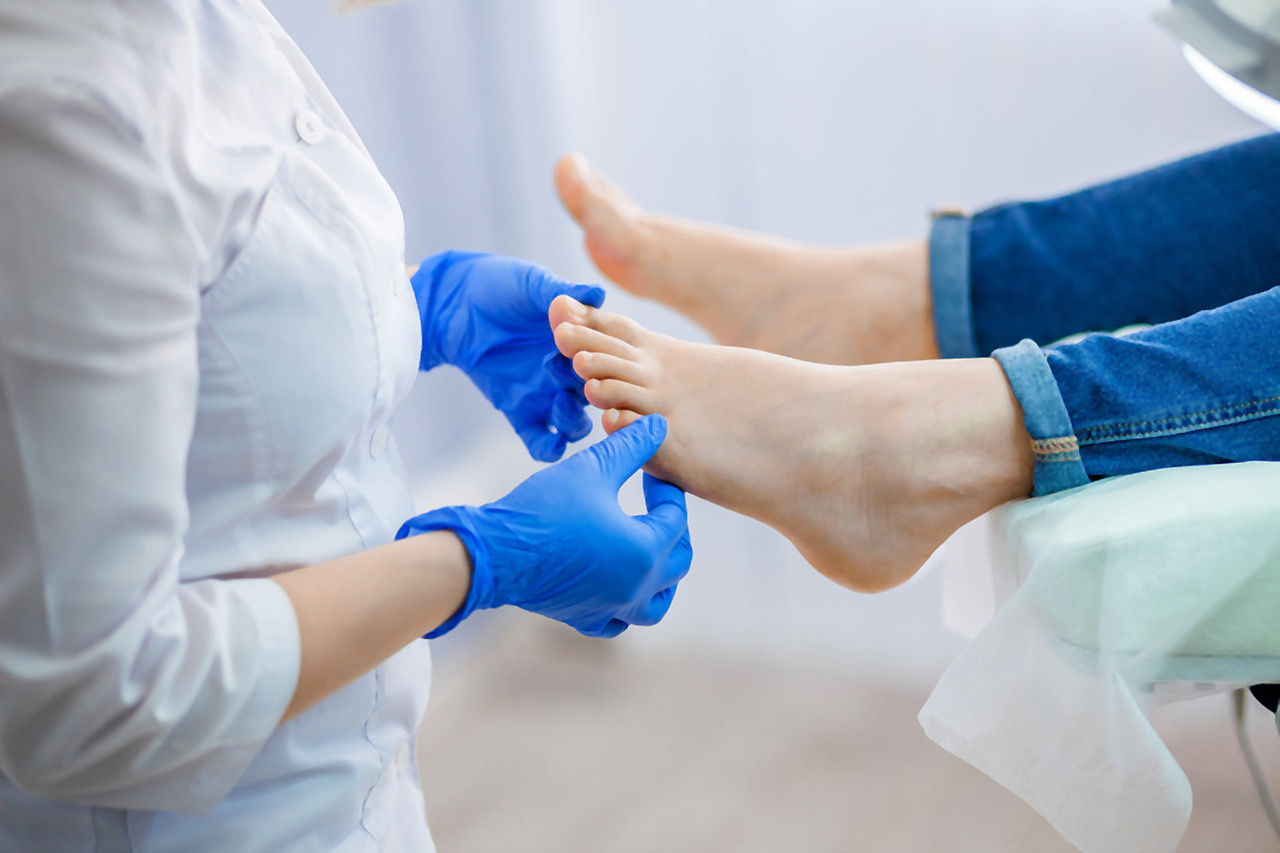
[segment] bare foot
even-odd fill
[[[853,589],[870,592],[893,587],[913,575],[933,551],[962,524],[1005,501],[1030,493],[1033,457],[1020,412],[998,365],[989,358],[851,367],[812,364],[754,350],[689,343],[648,331],[630,319],[559,297],[549,312],[557,344],[586,382],[586,398],[606,411],[603,424],[610,433],[646,413],[661,412],[669,419],[669,436],[648,470],[701,497],[764,522],[785,534],[820,572]]]
[[[667,304],[706,328],[719,343],[753,348],[814,362],[845,365],[936,358],[925,242],[917,241],[853,249],[810,248],[775,238],[644,213],[628,196],[593,170],[580,155],[569,155],[558,163],[555,180],[563,203],[583,228],[588,252],[603,274],[633,293]]]

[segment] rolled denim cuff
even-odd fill
[[[979,356],[972,322],[970,276],[970,217],[954,211],[939,211],[934,214],[929,240],[929,265],[936,341],[942,358],[967,358]]]
[[[470,519],[471,507],[450,507],[436,510],[414,518],[404,523],[396,535],[397,540],[438,530],[449,530],[459,538],[469,554],[472,565],[471,580],[467,596],[461,607],[444,623],[426,635],[425,639],[431,640],[444,636],[477,610],[488,609],[494,606],[494,574],[491,557],[487,545],[474,529]]]
[[[1024,415],[1024,425],[1031,437],[1035,461],[1033,496],[1041,496],[1087,484],[1089,479],[1085,469],[1066,405],[1044,353],[1034,341],[1027,339],[1013,346],[996,350],[992,355],[1000,364]]]

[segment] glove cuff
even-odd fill
[[[461,349],[460,342],[447,338],[453,326],[452,317],[459,309],[459,295],[471,262],[485,256],[478,253],[447,251],[425,259],[410,280],[420,315],[423,342],[419,365],[420,371],[426,372],[443,364],[454,364],[456,359],[450,356]]]
[[[400,529],[396,536],[397,540],[437,530],[449,530],[458,536],[469,554],[472,565],[471,581],[467,597],[458,611],[443,624],[424,637],[429,640],[443,636],[451,631],[475,611],[494,607],[495,587],[492,558],[486,542],[477,532],[474,517],[475,509],[471,507],[449,507],[432,511],[409,520]]]

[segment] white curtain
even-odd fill
[[[580,149],[643,204],[657,210],[824,243],[854,243],[924,234],[927,209],[943,204],[981,205],[1069,190],[1262,131],[1212,95],[1184,65],[1175,42],[1149,20],[1159,0],[891,0],[412,0],[338,17],[319,0],[267,0],[347,109],[405,206],[410,256],[458,246],[522,255],[576,279],[596,279],[574,228],[555,202],[550,171],[559,153]],[[927,575],[889,594],[869,598],[842,591],[805,567],[783,539],[753,523],[700,503],[693,507],[695,566],[663,627],[627,634],[628,649],[709,647],[730,655],[775,657],[923,680],[933,678],[958,646],[938,625],[938,579]],[[397,429],[421,505],[491,500],[534,469],[503,422],[457,375],[437,371],[420,384]],[[609,305],[673,335],[702,336],[689,322],[613,289]]]

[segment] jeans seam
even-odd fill
[[[1076,435],[1065,435],[1067,436],[1033,439],[1032,444],[1033,450],[1037,455],[1050,456],[1078,452],[1079,444]]]
[[[1160,437],[1232,425],[1258,419],[1280,415],[1280,396],[1202,411],[1143,421],[1101,425],[1075,430],[1081,444],[1095,444],[1116,441]],[[1195,418],[1205,418],[1201,423],[1183,423],[1179,425],[1134,431],[1130,428],[1187,420]],[[1259,411],[1243,413],[1226,417],[1215,417],[1222,413],[1247,409],[1252,407],[1266,407]]]
[[[1077,462],[1082,460],[1079,448],[1079,443],[1075,435],[1038,439],[1032,439],[1032,449],[1037,461],[1048,463],[1059,462],[1057,463]]]
[[[1280,402],[1280,395],[1271,397],[1223,406],[1211,409],[1134,422],[1124,422],[1112,425],[1117,427],[1134,426],[1178,420],[1185,418],[1197,417],[1205,415],[1210,415],[1220,412],[1252,406],[1260,406],[1269,403]]]

